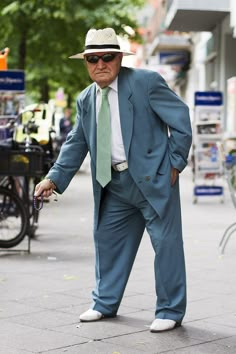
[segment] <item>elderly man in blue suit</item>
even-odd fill
[[[80,167],[88,152],[90,152],[95,211],[94,216],[94,239],[96,255],[96,286],[92,293],[93,301],[90,309],[80,315],[80,321],[88,322],[116,316],[145,228],[150,236],[155,255],[154,268],[157,300],[156,304],[155,317],[150,327],[151,332],[160,332],[173,329],[181,324],[186,311],[186,282],[179,189],[179,173],[185,168],[191,143],[191,127],[188,108],[183,102],[167,85],[160,75],[152,71],[122,67],[122,57],[133,53],[121,51],[115,31],[110,28],[96,30],[92,29],[87,33],[84,51],[71,57],[84,59],[90,77],[94,82],[79,95],[77,102],[77,122],[67,138],[54,165],[45,178],[36,186],[35,195],[49,197],[54,189],[62,194]],[[99,124],[109,113],[109,125],[103,129],[104,138],[98,135]],[[107,145],[101,150],[102,139]]]

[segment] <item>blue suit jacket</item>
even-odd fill
[[[183,102],[167,85],[160,75],[151,71],[122,67],[118,76],[118,87],[119,107],[123,140],[130,173],[145,197],[162,218],[166,210],[171,190],[170,180],[171,166],[181,171],[185,168],[192,139],[189,112],[188,108]],[[46,177],[53,179],[59,193],[64,192],[73,177],[80,167],[89,150],[90,154],[95,208],[95,228],[97,224],[102,190],[96,179],[96,87],[94,82],[80,94],[77,101],[77,121],[74,128],[69,134],[56,162]]]

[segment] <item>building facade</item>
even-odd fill
[[[150,36],[151,40],[146,45],[145,56],[145,61],[153,70],[153,62],[157,65],[163,64],[165,60],[170,70],[174,70],[175,73],[169,83],[185,100],[193,112],[194,106],[194,91],[222,91],[224,99],[224,126],[225,131],[230,130],[232,126],[232,102],[236,100],[236,2],[233,0],[200,0],[196,1],[188,0],[164,0],[158,2],[153,17],[159,16],[155,26],[151,21],[150,28],[151,33]]]

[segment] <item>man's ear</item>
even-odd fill
[[[122,61],[123,57],[123,53],[119,53],[120,63]]]

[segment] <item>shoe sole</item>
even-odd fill
[[[174,327],[162,330],[153,330],[155,329],[151,330],[150,328],[150,332],[153,333],[157,333],[170,331],[176,328],[181,326],[181,323],[177,322],[176,323]]]
[[[86,323],[91,322],[96,322],[101,320],[105,317],[104,316],[102,317],[97,319],[89,320],[80,319],[80,322],[88,322]]]
[[[109,319],[117,317],[116,313],[115,315],[102,315],[102,317],[97,319],[89,320],[80,319],[80,322],[95,322],[100,320]]]

